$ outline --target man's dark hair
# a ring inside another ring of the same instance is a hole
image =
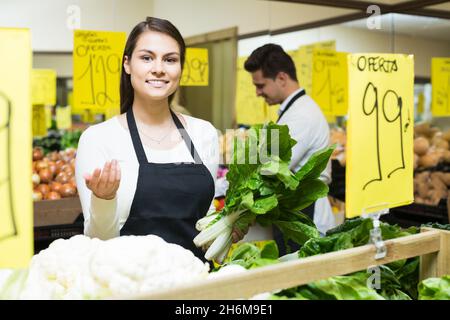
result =
[[[275,79],[279,72],[286,72],[292,80],[298,81],[297,78],[295,65],[291,57],[285,52],[281,46],[274,44],[266,44],[253,51],[249,57],[245,62],[244,67],[247,72],[254,72],[261,69],[263,76],[267,78]]]

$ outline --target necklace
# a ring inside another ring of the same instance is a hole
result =
[[[147,134],[141,129],[139,131],[146,136],[146,137],[155,142],[158,144],[159,144],[167,138],[171,132],[173,122],[172,124],[172,121],[169,127],[168,131],[162,138],[158,139],[152,137]]]

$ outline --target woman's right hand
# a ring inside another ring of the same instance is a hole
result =
[[[92,174],[85,174],[84,177],[87,186],[93,193],[96,197],[102,199],[106,200],[110,200],[114,198],[118,189],[120,182],[121,176],[120,167],[117,160],[113,160],[105,163],[103,170],[96,168]]]

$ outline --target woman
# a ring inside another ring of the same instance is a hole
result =
[[[148,18],[133,29],[129,36],[124,50],[120,89],[121,99],[121,115],[99,124],[89,127],[80,138],[76,163],[76,178],[85,220],[84,233],[91,237],[107,239],[123,235],[139,235],[156,234],[168,242],[178,244],[190,250],[201,259],[203,254],[192,242],[197,232],[194,227],[197,220],[207,214],[208,210],[213,210],[214,184],[219,161],[217,131],[209,122],[189,116],[175,113],[168,107],[179,85],[185,57],[185,43],[180,33],[169,21],[156,18]]]

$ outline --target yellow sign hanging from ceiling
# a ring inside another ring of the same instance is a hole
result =
[[[239,57],[237,65],[236,99],[236,120],[238,124],[252,125],[259,124],[270,121],[276,121],[278,116],[277,111],[280,105],[273,106],[269,106],[262,97],[257,97],[256,93],[256,89],[253,84],[251,74],[244,69],[244,63],[248,57]]]
[[[126,34],[123,32],[108,32],[77,30],[74,33],[74,41],[73,58],[74,68],[73,79],[74,83],[72,112],[75,114],[84,114],[87,109],[92,113],[97,114],[105,114],[108,109],[120,110],[120,98],[119,91],[122,62],[122,57],[126,39]]]
[[[180,83],[181,86],[208,86],[209,78],[209,70],[208,49],[204,48],[186,48],[186,53],[184,66],[182,75]]]
[[[48,123],[48,112],[45,106],[46,105],[33,105],[32,108],[32,127],[33,137],[43,137],[47,135],[47,129],[49,128]],[[50,127],[51,125],[51,119],[50,121]]]
[[[312,89],[313,56],[314,49],[332,50],[333,52],[335,49],[335,41],[333,40],[331,41],[319,42],[304,46],[300,46],[292,57],[296,66],[297,76],[300,86],[303,87],[308,95],[311,95]]]
[[[348,85],[347,62],[347,53],[325,50],[313,50],[313,57],[312,90],[311,95],[314,100],[320,107],[325,115],[329,117],[336,116],[344,116],[347,114],[348,104]]]
[[[26,29],[6,29],[0,28],[0,162],[0,268],[23,268],[28,266],[34,251],[33,246],[33,218],[31,172],[31,94],[31,78],[32,60],[30,31]]]
[[[33,69],[32,72],[32,105],[50,105],[52,106],[56,104],[56,99],[57,75],[55,70],[49,69]]]
[[[62,129],[67,130],[71,128],[72,126],[71,109],[70,105],[65,107],[57,107],[56,110],[56,125],[58,129]]]
[[[432,112],[433,116],[450,116],[450,57],[445,58],[432,58],[431,76],[432,90]]]
[[[353,217],[380,210],[408,204],[413,202],[413,138],[414,116],[414,67],[413,56],[397,54],[352,54],[348,58],[349,73],[349,115],[347,129],[346,205],[346,217]]]

